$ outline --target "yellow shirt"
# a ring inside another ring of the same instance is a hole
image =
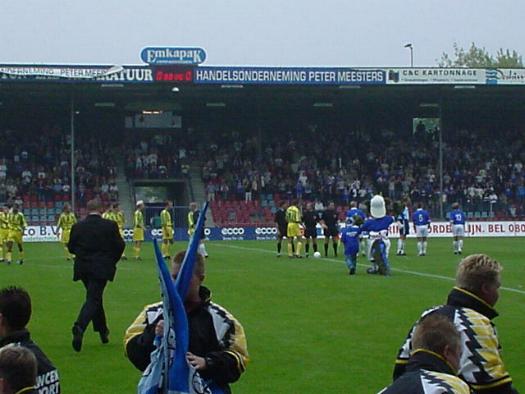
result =
[[[115,221],[116,223],[115,213],[112,211],[107,211],[102,214],[102,216],[103,218],[108,220]]]
[[[4,212],[0,212],[0,230],[6,230],[9,228],[8,223],[8,213]]]
[[[119,229],[123,229],[125,224],[125,219],[124,214],[123,212],[119,210],[120,211],[115,212],[114,215],[115,220],[119,228]]]
[[[134,227],[137,228],[144,228],[144,223],[143,214],[140,210],[136,210],[134,214]]]
[[[57,227],[59,227],[63,230],[67,231],[71,230],[72,226],[76,223],[77,220],[75,216],[72,212],[66,213],[67,212],[62,212],[58,220]]]
[[[162,209],[160,216],[161,222],[161,226],[164,228],[173,226],[172,220],[170,212],[166,209],[164,209],[163,211]]]
[[[8,215],[8,225],[10,230],[16,231],[23,232],[27,224],[26,220],[24,216],[21,212],[17,212],[17,213],[10,212]]]
[[[286,219],[288,223],[300,223],[301,221],[301,215],[299,209],[295,206],[291,205],[293,206],[288,207],[286,211]]]

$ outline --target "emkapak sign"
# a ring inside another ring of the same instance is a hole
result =
[[[203,63],[206,59],[206,53],[204,49],[195,47],[147,47],[142,50],[141,55],[142,61],[151,65],[174,65],[178,64],[191,65],[195,65]]]

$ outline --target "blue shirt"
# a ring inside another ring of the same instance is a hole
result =
[[[464,225],[465,223],[465,216],[464,212],[459,209],[455,209],[449,213],[449,218],[453,225]]]
[[[351,225],[346,227],[342,231],[341,237],[341,241],[343,244],[345,249],[344,254],[350,256],[356,255],[359,251],[359,235],[361,231],[360,226]]]
[[[412,216],[412,219],[415,226],[425,226],[430,224],[430,218],[428,212],[425,210],[420,208],[415,211]]]
[[[365,214],[361,209],[357,208],[352,208],[347,211],[346,216],[348,218],[353,218],[353,216],[357,215],[361,217],[364,221],[366,219],[366,215]]]

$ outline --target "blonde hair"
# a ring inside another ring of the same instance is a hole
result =
[[[445,316],[437,313],[432,313],[421,320],[415,330],[412,341],[413,349],[427,349],[442,356],[447,345],[453,349],[457,348],[460,344],[460,335],[453,323]]]
[[[194,274],[201,276],[205,276],[205,265],[203,256],[199,253],[197,253],[196,256],[196,260],[194,268]],[[174,271],[175,266],[176,267],[180,267],[184,258],[186,251],[181,251],[174,256],[172,262],[172,270]]]
[[[499,278],[502,268],[501,264],[487,255],[483,254],[476,254],[465,257],[459,264],[456,276],[456,285],[461,288],[465,289],[479,295],[479,293],[483,284],[495,284]]]

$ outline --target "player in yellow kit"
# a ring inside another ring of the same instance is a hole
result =
[[[111,203],[106,210],[102,215],[102,218],[116,222],[116,219],[114,209],[114,205],[115,204]]]
[[[65,252],[66,260],[70,260],[73,257],[68,250],[67,245],[69,242],[70,234],[72,226],[77,222],[77,220],[69,205],[65,204],[63,208],[63,212],[60,214],[57,225],[57,232],[61,230],[60,239],[63,244]]]
[[[301,240],[303,236],[303,230],[301,224],[301,214],[299,209],[297,200],[293,200],[291,204],[286,211],[286,219],[288,223],[287,228],[288,250],[288,254],[289,258],[296,257],[301,259],[301,247],[302,245]],[[293,251],[293,243],[295,239],[297,242],[295,249],[295,257]]]
[[[171,201],[166,201],[165,208],[161,211],[160,216],[162,232],[162,248],[161,246],[163,257],[166,259],[170,259],[170,246],[173,242],[173,238],[174,234],[172,217],[170,212],[172,208],[172,204]]]
[[[142,244],[144,240],[144,221],[143,214],[144,204],[142,200],[138,200],[136,204],[136,210],[134,214],[134,231],[133,235],[135,258],[137,260],[141,260],[140,253]]]
[[[0,262],[4,262],[4,258],[6,250],[7,245],[8,233],[8,217],[9,209],[5,204],[0,210]]]
[[[124,241],[124,233],[125,219],[124,212],[120,209],[118,201],[113,204],[113,213],[114,221],[117,223],[121,237]],[[122,260],[127,260],[127,258],[125,254],[125,249],[121,257]]]
[[[16,262],[21,265],[24,263],[23,238],[23,234],[24,230],[27,226],[26,220],[23,214],[19,212],[19,208],[18,204],[13,204],[11,211],[8,215],[8,234],[7,247],[6,260],[7,264],[11,264],[12,260],[12,252],[13,244],[16,243],[18,247],[19,251],[19,260]]]

